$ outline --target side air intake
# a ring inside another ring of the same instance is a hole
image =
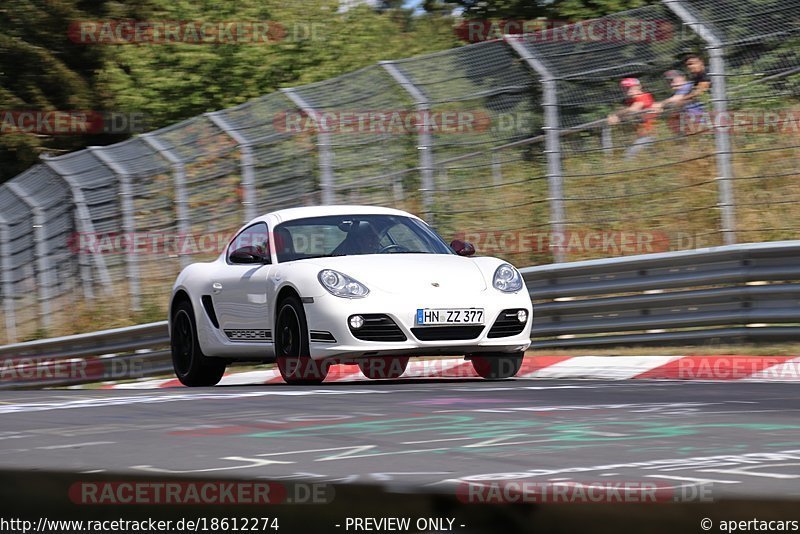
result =
[[[215,328],[219,328],[219,324],[213,305],[212,299],[210,295],[203,295],[201,298],[202,303],[208,317],[214,326]]]

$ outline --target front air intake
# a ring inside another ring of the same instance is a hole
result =
[[[381,314],[360,314],[364,321],[362,326],[356,329],[350,326],[350,331],[354,337],[361,340],[379,342],[399,342],[406,341],[407,337],[396,323],[389,316]],[[350,323],[348,318],[348,324]]]

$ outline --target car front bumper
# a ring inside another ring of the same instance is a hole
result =
[[[533,318],[533,310],[528,292],[524,288],[519,293],[505,294],[491,289],[470,294],[447,293],[440,296],[419,298],[413,295],[393,294],[370,295],[362,299],[348,299],[327,295],[314,298],[314,302],[308,302],[304,304],[309,330],[312,334],[309,347],[311,357],[315,359],[339,358],[344,359],[378,356],[464,355],[485,352],[501,352],[510,353],[525,351],[530,346],[530,330]],[[435,326],[419,327],[416,323],[416,310],[420,308],[482,308],[484,312],[484,324],[478,335],[471,339],[425,341],[417,338],[411,330],[416,328],[435,329],[443,327]],[[355,337],[348,325],[348,319],[355,314],[362,315],[384,314],[392,319],[406,337],[406,341],[367,341]],[[528,313],[527,321],[519,334],[506,337],[488,337],[489,332],[502,312],[511,309],[525,309]],[[330,333],[336,341],[315,341],[313,333]]]

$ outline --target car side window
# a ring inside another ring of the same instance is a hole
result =
[[[229,263],[231,263],[231,256],[236,250],[245,249],[249,253],[253,255],[265,258],[266,262],[270,263],[269,240],[269,232],[266,224],[262,222],[253,225],[240,232],[233,240],[229,246],[227,252],[227,258]]]

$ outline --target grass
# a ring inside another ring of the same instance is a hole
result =
[[[625,126],[614,132],[615,147],[609,151],[601,150],[598,134],[565,138],[563,145],[564,202],[567,231],[579,237],[595,233],[618,236],[623,232],[646,233],[653,242],[656,250],[624,250],[612,245],[595,247],[578,238],[566,251],[567,261],[607,257],[641,252],[698,248],[722,244],[717,174],[713,135],[706,134],[678,137],[663,124],[659,124],[658,142],[633,160],[626,161],[622,155],[633,135]],[[548,180],[540,144],[500,152],[501,175],[497,175],[488,155],[457,162],[437,171],[433,222],[444,239],[463,236],[475,240],[479,254],[500,256],[519,266],[552,263]],[[764,133],[732,135],[737,228],[740,243],[797,238],[800,216],[800,152],[796,136]],[[46,332],[36,329],[34,315],[17,329],[24,340],[165,320],[171,285],[180,268],[176,258],[142,257],[142,310],[133,312],[127,294],[125,263],[117,258],[109,271],[114,284],[110,295],[99,294],[92,302],[77,297],[55,308],[64,310],[53,315],[53,327]],[[241,210],[233,204],[214,204],[214,194],[230,201],[230,191],[239,181],[238,175],[227,175],[213,188],[191,194],[190,213],[208,213],[208,217],[193,217],[193,232],[200,234],[234,228],[241,220]],[[398,179],[404,193],[400,199],[395,184],[370,186],[342,197],[343,201],[390,205],[418,213],[424,212],[418,185],[419,173],[413,172]],[[137,229],[144,232],[152,219],[159,228],[169,227],[168,212],[137,206]],[[209,253],[192,258],[197,261],[211,259]],[[187,171],[200,172],[204,167]]]

